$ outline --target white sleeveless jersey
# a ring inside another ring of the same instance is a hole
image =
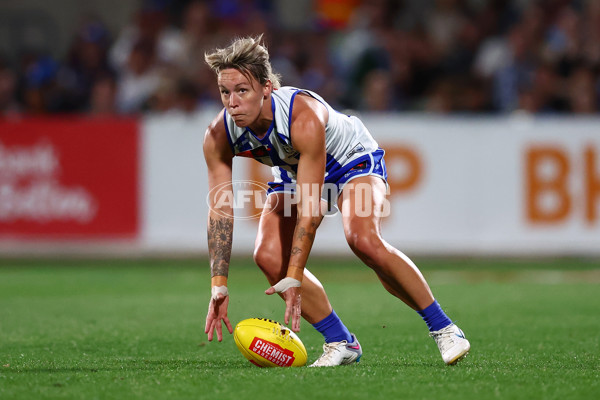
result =
[[[271,166],[275,181],[287,183],[295,181],[300,153],[292,147],[290,131],[291,118],[295,96],[301,93],[307,94],[321,102],[327,108],[329,116],[326,126],[326,149],[327,155],[325,181],[328,182],[327,176],[335,176],[355,160],[377,150],[379,146],[362,122],[356,117],[342,114],[332,108],[322,97],[311,91],[289,87],[282,87],[272,92],[272,108],[274,119],[265,136],[260,139],[247,127],[238,127],[226,111],[224,113],[224,120],[228,138],[234,155],[253,158],[262,163]],[[301,131],[293,131],[291,135],[302,135]]]

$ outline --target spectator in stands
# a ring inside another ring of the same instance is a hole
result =
[[[0,116],[6,116],[16,114],[21,111],[21,105],[16,101],[17,81],[18,77],[15,71],[11,69],[3,57],[0,57]]]
[[[21,83],[22,87],[23,103],[26,112],[34,114],[43,114],[61,111],[61,97],[56,82],[56,74],[60,65],[50,56],[32,53],[24,55],[21,61],[21,70],[25,72]]]
[[[344,85],[342,77],[337,74],[337,70],[333,67],[334,63],[332,59],[327,35],[319,32],[315,32],[306,37],[300,48],[300,56],[296,65],[298,69],[299,86],[306,88],[310,90],[317,91],[331,99],[331,103],[335,106],[339,105],[338,99],[343,95]]]
[[[444,79],[440,79],[434,83],[427,93],[426,100],[424,103],[424,111],[439,113],[450,113],[453,109],[454,97],[456,96],[455,87],[450,80]]]
[[[521,89],[519,93],[519,110],[531,113],[550,113],[560,111],[564,111],[566,107],[566,103],[561,97],[561,83],[560,78],[553,69],[551,64],[541,64],[533,72],[531,86]]]
[[[182,57],[178,60],[178,64],[186,74],[193,74],[203,63],[204,53],[214,46],[218,45],[218,33],[216,35],[217,21],[211,17],[211,13],[209,5],[205,1],[193,0],[184,9],[182,17],[182,24],[181,35]]]
[[[588,65],[593,66],[597,71],[600,67],[600,1],[588,1],[582,13],[583,15],[583,19],[581,25],[581,33],[583,37],[582,49],[581,49],[583,58]]]
[[[184,51],[180,31],[171,26],[167,9],[167,0],[144,0],[141,8],[136,14],[133,24],[125,27],[120,33],[117,39],[110,50],[109,57],[111,65],[119,74],[128,68],[130,61],[130,54],[138,43],[142,42],[149,43],[154,43],[154,59],[157,64],[177,64],[184,56]]]
[[[176,90],[176,108],[181,111],[187,113],[191,113],[197,110],[198,104],[198,91],[196,87],[193,83],[186,79],[181,79],[177,81]]]
[[[360,98],[367,75],[374,70],[390,70],[391,66],[390,60],[389,41],[386,35],[391,29],[393,15],[388,7],[390,3],[383,1],[365,2],[355,9],[347,30],[341,39],[341,45],[332,48],[336,65],[336,73],[340,74],[345,81],[345,90],[343,102],[346,107],[359,108]]]
[[[459,35],[467,23],[467,19],[462,7],[461,2],[457,0],[435,0],[433,6],[426,13],[423,25],[426,32],[427,36],[441,62],[444,58],[452,56],[452,53],[458,45]]]
[[[157,89],[149,101],[149,110],[162,113],[169,112],[191,113],[197,110],[200,105],[198,91],[194,83],[189,80],[182,75],[178,75],[176,70],[171,72],[163,74]]]
[[[598,111],[598,80],[589,68],[583,66],[578,68],[572,73],[567,81],[566,87],[567,87],[570,111],[577,114],[590,114]]]
[[[155,62],[155,46],[154,42],[148,39],[141,39],[134,45],[128,58],[128,63],[121,71],[117,85],[117,108],[120,113],[136,113],[144,110],[148,100],[158,87],[161,78],[160,71]]]
[[[533,74],[535,70],[534,50],[532,46],[532,38],[527,35],[525,27],[520,23],[512,27],[506,38],[495,39],[491,42],[486,43],[477,56],[476,69],[482,77],[490,81],[492,89],[492,100],[496,109],[505,112],[511,112],[519,107],[519,93],[523,90],[530,88]]]
[[[152,108],[156,110],[170,110],[174,107],[189,112],[206,105],[221,104],[214,90],[214,78],[204,63],[204,53],[208,50],[217,46],[222,42],[229,40],[221,35],[219,27],[219,20],[212,17],[210,4],[205,1],[193,0],[183,8],[181,19],[181,32],[179,38],[182,50],[181,57],[175,60],[170,71],[172,72],[163,77],[163,81],[159,90],[155,96]],[[170,105],[163,104],[166,100]],[[193,95],[194,99],[189,97]]]
[[[577,62],[581,55],[582,42],[580,33],[581,19],[579,15],[570,7],[565,7],[559,11],[555,20],[548,28],[545,33],[545,42],[543,45],[544,55],[547,60],[555,64],[561,63],[566,68],[571,68],[572,64]]]
[[[82,111],[89,108],[92,95],[92,89],[98,79],[112,73],[108,63],[107,55],[110,43],[110,38],[107,30],[102,22],[94,18],[88,18],[84,22],[74,38],[67,55],[66,62],[58,72],[58,82],[63,100],[63,111]]]
[[[393,87],[392,82],[391,75],[388,71],[382,70],[372,70],[367,75],[363,86],[362,101],[359,108],[366,111],[383,112],[395,110],[395,104],[392,90],[389,89]]]
[[[176,85],[177,77],[172,77],[167,74],[163,74],[160,78],[156,89],[148,100],[148,110],[154,112],[164,113],[175,109],[176,104]]]
[[[597,112],[600,95],[600,2],[593,0],[562,0],[543,2],[489,0],[481,1],[447,0],[359,1],[322,0],[311,2],[312,20],[289,25],[275,2],[260,0],[141,0],[141,5],[130,24],[119,31],[113,43],[102,21],[87,17],[73,37],[72,45],[61,59],[56,51],[27,53],[18,63],[15,50],[9,63],[20,66],[13,72],[3,68],[0,107],[14,109],[20,103],[24,112],[45,113],[74,112],[97,109],[95,87],[101,94],[110,92],[105,76],[113,74],[117,85],[117,109],[123,114],[146,109],[170,109],[177,106],[158,106],[157,100],[168,94],[175,105],[179,88],[185,87],[186,109],[217,105],[213,79],[202,60],[205,50],[223,46],[236,36],[251,36],[263,31],[271,52],[273,66],[287,78],[285,83],[315,90],[327,97],[336,107],[447,112],[479,111],[510,112],[518,109],[533,112]],[[367,101],[361,95],[375,91],[383,73],[387,74],[389,95]],[[575,83],[580,90],[585,81],[592,89],[583,91],[579,100],[568,85]],[[161,68],[167,68],[167,77],[162,77]],[[188,97],[193,93],[198,94],[195,102]]]
[[[96,79],[92,86],[90,96],[88,113],[93,116],[98,117],[107,117],[117,115],[116,96],[116,83],[114,77],[111,75],[107,74]]]

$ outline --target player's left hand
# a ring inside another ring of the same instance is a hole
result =
[[[301,298],[300,291],[301,282],[295,279],[287,277],[265,291],[266,295],[271,295],[275,293],[280,293],[286,304],[286,309],[284,319],[285,325],[289,324],[291,315],[292,324],[291,329],[295,332],[300,332],[301,304]]]

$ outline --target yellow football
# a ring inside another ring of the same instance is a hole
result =
[[[251,363],[260,367],[297,367],[305,365],[307,361],[307,353],[305,347],[299,337],[292,331],[284,325],[269,319],[259,318],[250,318],[242,321],[237,324],[234,331],[234,339],[237,346],[240,351]]]

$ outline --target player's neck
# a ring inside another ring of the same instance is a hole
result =
[[[271,100],[269,96],[264,102],[260,114],[256,120],[249,127],[259,139],[260,138],[264,137],[267,133],[269,129],[274,118],[273,112],[271,108]]]

